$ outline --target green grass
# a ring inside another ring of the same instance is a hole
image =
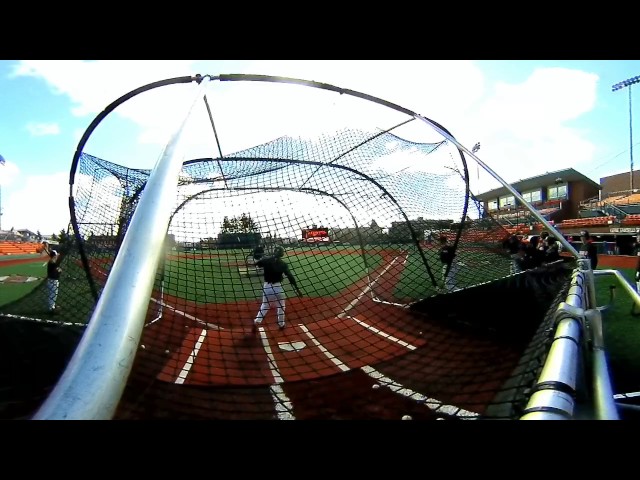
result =
[[[640,391],[640,316],[630,314],[633,302],[614,276],[597,276],[596,281],[596,297],[598,306],[610,305],[603,313],[603,324],[605,347],[615,393],[624,393]],[[395,294],[398,298],[413,299],[423,298],[434,293],[420,256],[412,253],[408,258],[405,270],[397,286]],[[474,269],[477,276],[470,278],[460,277],[460,286],[465,286],[473,279],[473,283],[495,279],[497,274],[503,276],[508,274],[508,262],[489,253],[479,257],[473,252],[461,252],[458,260],[471,266],[476,262],[489,262],[492,268]],[[441,283],[441,265],[437,257],[432,254],[426,257],[439,285]],[[617,269],[634,285],[635,269]],[[610,296],[610,286],[615,286],[615,297],[612,303]]]
[[[27,263],[9,266],[3,266],[0,262],[0,276],[10,276],[14,275],[30,277],[37,277],[39,280],[23,283],[19,283],[3,282],[0,286],[0,306],[5,305],[25,296],[31,292],[42,283],[44,278],[46,278],[46,260],[31,263]]]
[[[456,278],[456,286],[462,288],[497,279],[509,275],[509,260],[500,255],[481,249],[459,250],[456,261],[465,265],[460,266]],[[395,297],[407,301],[425,298],[436,293],[436,289],[433,285],[431,279],[427,273],[421,256],[415,252],[409,255],[404,270],[394,293]],[[438,285],[442,288],[442,264],[438,255],[438,250],[431,249],[424,251],[429,267]]]
[[[244,269],[246,253],[237,251],[229,251],[210,257],[206,256],[167,261],[165,265],[165,293],[191,301],[202,303],[223,303],[246,300],[253,300],[261,297],[263,278],[258,275],[242,275],[238,268]],[[296,255],[294,250],[290,250],[285,258],[304,296],[313,297],[334,295],[366,276],[367,268],[360,254],[346,253],[330,255],[324,254],[309,255],[305,254]],[[380,255],[367,256],[369,269],[376,269],[381,263]],[[285,279],[283,283],[286,293],[291,295],[289,282]]]
[[[207,251],[193,259],[170,260],[166,265],[165,292],[196,302],[233,302],[239,300],[255,300],[261,296],[262,277],[240,275],[237,266],[229,266],[230,263],[245,263],[246,251],[222,251],[209,258]],[[615,393],[640,392],[640,316],[631,315],[632,300],[613,276],[597,276],[596,281],[597,302],[600,307],[610,303],[610,286],[616,286],[614,302],[603,312],[603,322],[605,345]],[[295,255],[311,249],[304,248],[288,250],[286,258],[304,294],[309,297],[332,296],[366,276],[368,272],[360,254],[348,253],[329,255]],[[87,283],[85,272],[75,260],[68,258],[62,264],[63,272],[58,300],[61,311],[56,320],[75,322],[88,322],[95,305]],[[0,306],[8,306],[2,310],[14,314],[47,316],[44,284],[42,279],[33,282],[0,284]],[[396,294],[398,298],[418,299],[433,293],[430,282],[426,281],[422,259],[415,253],[409,256],[406,267],[397,287]],[[488,253],[479,256],[477,252],[460,252],[459,260],[469,264],[469,270],[486,277],[488,281],[508,273],[508,261]],[[19,275],[43,278],[47,275],[43,260],[37,262],[3,267],[0,262],[0,275]],[[427,251],[427,257],[436,280],[440,283],[441,265],[434,251]],[[373,270],[381,265],[381,255],[368,255],[369,268]],[[633,283],[634,269],[619,268],[620,272]],[[294,295],[285,279],[284,287],[288,295]],[[473,280],[477,284],[480,277],[469,279],[462,278],[462,282]],[[478,263],[489,267],[477,269]]]
[[[37,281],[17,284],[9,283],[0,283],[0,304],[3,313],[28,316],[35,316],[54,319],[58,321],[77,323],[86,323],[90,318],[95,305],[87,280],[85,272],[80,263],[70,257],[64,257],[61,266],[63,271],[61,276],[57,304],[60,310],[55,316],[49,313],[47,308],[46,287],[46,268],[44,259],[32,263],[4,266],[0,262],[0,275],[18,275],[40,277]]]
[[[612,379],[614,393],[626,393],[640,391],[640,316],[631,316],[631,311],[633,302],[614,276],[597,276],[596,281],[596,296],[598,306],[610,305],[603,313],[603,325],[605,349]],[[619,268],[619,270],[632,284],[636,283],[634,277],[635,273],[634,269]],[[613,303],[610,298],[610,286],[616,286]]]

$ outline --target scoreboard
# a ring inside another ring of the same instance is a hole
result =
[[[329,235],[328,229],[324,227],[314,227],[310,228],[302,229],[302,241],[308,243],[327,243],[331,241]]]

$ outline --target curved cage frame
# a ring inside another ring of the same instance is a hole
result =
[[[475,150],[470,150],[458,142],[447,129],[433,120],[410,110],[374,96],[324,83],[292,78],[262,75],[223,74],[176,77],[148,84],[131,91],[108,105],[91,123],[80,140],[73,157],[69,179],[71,220],[77,246],[96,304],[91,320],[68,366],[51,394],[34,417],[38,419],[112,419],[126,384],[140,340],[147,304],[153,281],[153,266],[158,264],[162,247],[159,241],[146,245],[143,252],[134,240],[143,234],[165,231],[176,211],[166,202],[160,201],[164,192],[174,186],[180,170],[188,162],[182,162],[176,151],[182,131],[191,111],[168,143],[151,175],[135,197],[144,188],[146,193],[135,206],[128,228],[120,240],[119,251],[103,290],[100,294],[90,274],[89,264],[74,207],[73,187],[78,164],[87,142],[100,123],[118,107],[133,97],[157,88],[177,84],[195,84],[199,86],[194,102],[204,99],[217,140],[217,134],[204,89],[211,81],[230,82],[262,82],[283,83],[321,89],[358,98],[390,108],[425,123],[457,147],[463,169],[461,175],[465,183],[466,193],[462,218],[455,235],[454,250],[458,245],[467,215],[470,195],[467,156],[473,159],[529,209],[532,215],[553,234],[558,232],[516,190],[476,156]],[[575,380],[586,345],[584,330],[586,318],[599,325],[593,290],[593,274],[587,262],[580,259],[577,251],[562,235],[556,234],[557,240],[579,262],[565,301],[558,308],[554,326],[556,339],[545,356],[544,369],[522,417],[526,419],[572,418],[577,388]],[[601,384],[603,392],[596,396],[598,418],[617,418],[617,414],[608,398],[610,391],[605,361],[599,356],[595,383]],[[604,348],[598,337],[598,349]],[[413,241],[419,241],[413,231]],[[316,194],[328,194],[324,192],[309,192]],[[637,292],[634,298],[640,304]]]

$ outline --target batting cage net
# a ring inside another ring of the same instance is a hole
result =
[[[159,262],[148,266],[156,275],[136,357],[115,417],[125,419],[162,418],[242,419],[381,418],[448,419],[519,418],[539,374],[551,340],[552,314],[566,294],[573,264],[567,260],[514,273],[512,254],[503,247],[509,231],[482,208],[471,192],[465,155],[446,139],[431,132],[427,141],[405,129],[414,119],[398,113],[375,128],[360,128],[357,122],[311,136],[285,135],[223,154],[224,130],[207,104],[219,154],[185,158],[174,191],[165,191],[173,206]],[[43,311],[44,284],[14,301],[0,305],[4,328],[28,332],[30,339],[46,337],[50,350],[59,345],[58,376],[89,323],[116,261],[128,254],[121,248],[154,169],[132,169],[80,151],[72,170],[73,194],[70,198],[72,231],[59,247],[63,255],[56,316]],[[54,385],[57,374],[42,376],[33,368],[25,371],[38,386],[37,392],[13,388],[14,406],[3,413],[5,419],[31,415]],[[314,110],[296,106],[296,125],[315,123]],[[0,348],[4,355],[21,347]],[[134,242],[148,241],[141,235]]]

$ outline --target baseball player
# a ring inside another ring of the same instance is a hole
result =
[[[50,258],[47,264],[47,294],[48,312],[55,313],[59,310],[56,306],[56,302],[58,294],[61,269],[59,266],[59,258],[56,250],[49,250],[49,256]]]
[[[588,231],[582,229],[581,234],[581,238],[582,244],[580,248],[579,253],[582,258],[589,258],[590,260],[592,270],[596,270],[598,263],[598,256],[597,249]]]
[[[264,247],[262,244],[258,244],[252,251],[252,255],[254,260],[259,260],[263,257],[265,252]]]
[[[262,303],[255,319],[252,331],[255,333],[258,327],[262,322],[266,314],[272,306],[277,306],[277,321],[280,329],[285,328],[285,296],[282,284],[283,276],[286,276],[298,295],[301,296],[301,293],[287,263],[282,258],[284,255],[284,248],[279,246],[274,249],[274,254],[271,256],[264,257],[257,261],[256,265],[264,269],[264,281],[263,288]]]
[[[510,274],[520,273],[521,269],[520,262],[519,263],[520,253],[519,255],[521,241],[516,234],[511,234],[503,243],[503,247],[509,254],[511,259],[510,268]]]
[[[452,292],[458,290],[455,285],[455,280],[457,275],[458,267],[457,263],[455,260],[455,252],[453,247],[454,246],[448,243],[448,239],[446,235],[441,235],[439,239],[440,245],[439,255],[442,263],[442,277],[445,288],[447,292]]]

